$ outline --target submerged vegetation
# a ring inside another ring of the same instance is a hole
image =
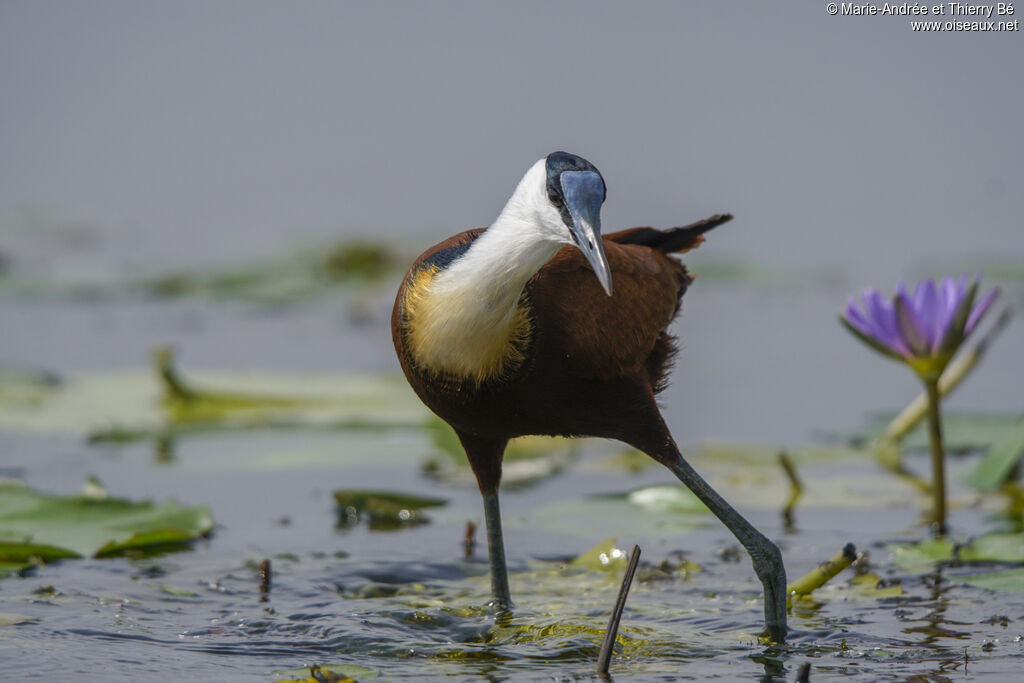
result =
[[[195,299],[280,304],[295,303],[348,292],[353,293],[372,288],[400,272],[409,258],[396,253],[388,244],[367,239],[343,241],[274,258],[196,269],[173,270],[155,275],[137,276],[131,270],[109,269],[101,275],[93,273],[83,274],[76,268],[69,268],[69,274],[47,271],[45,278],[38,275],[39,268],[22,267],[17,256],[0,253],[0,293],[28,299],[61,299],[88,302],[135,297],[162,299]]]

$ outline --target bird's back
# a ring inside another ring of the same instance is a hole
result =
[[[666,330],[679,311],[681,299],[692,279],[683,265],[669,254],[688,251],[702,243],[704,233],[732,219],[731,214],[719,214],[686,226],[667,230],[641,227],[615,232],[604,237],[605,247],[613,277],[614,294],[609,297],[598,286],[589,265],[577,249],[563,248],[532,280],[527,290],[537,302],[535,308],[542,316],[541,327],[558,330],[551,353],[559,353],[567,371],[601,379],[612,379],[645,375],[650,389],[655,393],[664,388],[667,370],[676,351],[674,340]]]
[[[678,311],[681,298],[690,281],[685,266],[654,248],[617,241],[631,231],[605,236],[605,248],[612,274],[613,296],[605,294],[586,261],[578,251],[570,247],[563,248],[528,284],[527,291],[537,318],[538,362],[549,362],[567,375],[588,379],[606,381],[645,374],[653,388],[660,387],[665,366],[675,349],[666,331]]]

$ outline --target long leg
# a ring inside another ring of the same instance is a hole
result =
[[[783,642],[787,631],[786,596],[786,574],[781,554],[777,546],[754,527],[714,490],[680,455],[675,462],[669,465],[669,469],[715,514],[736,537],[750,555],[754,569],[764,588],[764,607],[767,636],[774,642]]]
[[[511,605],[511,601],[506,561],[505,557],[498,495],[496,491],[490,494],[484,494],[483,498],[486,528],[491,584],[495,606],[501,609],[508,609]]]
[[[511,601],[504,548],[498,492],[501,476],[501,464],[507,440],[491,440],[464,433],[456,430],[475,475],[483,498],[492,591],[495,606],[502,610],[511,607]]]
[[[766,635],[774,642],[783,643],[787,630],[786,595],[786,573],[781,554],[777,546],[754,527],[705,481],[682,456],[657,410],[649,415],[655,420],[648,428],[642,431],[643,437],[629,440],[630,444],[646,453],[666,466],[724,523],[750,555],[754,569],[763,586]]]

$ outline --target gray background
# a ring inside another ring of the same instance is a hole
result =
[[[793,435],[819,423],[850,424],[872,407],[897,407],[915,391],[912,381],[854,344],[833,320],[847,293],[869,284],[885,289],[938,263],[952,271],[991,257],[1018,264],[1024,252],[1019,217],[1024,211],[1021,117],[1022,33],[914,33],[907,17],[830,17],[821,2],[702,2],[12,2],[0,2],[0,212],[7,237],[32,228],[42,216],[72,217],[102,234],[102,261],[141,269],[233,261],[352,235],[376,235],[412,253],[458,230],[489,224],[529,164],[556,148],[582,154],[602,169],[609,186],[604,228],[677,225],[722,210],[738,216],[692,258],[748,262],[795,272],[796,287],[768,293],[750,285],[689,298],[680,385],[722,393],[706,407],[668,394],[667,403],[689,404],[704,432]],[[194,339],[191,360],[220,366],[394,369],[382,312],[377,326],[334,348],[333,327],[311,328],[305,339],[312,351],[273,356],[259,352],[259,334],[244,330],[256,351]],[[64,349],[51,340],[75,333],[73,324],[13,311],[1,357],[8,362],[87,367],[145,363],[141,349],[112,357],[103,338]],[[961,400],[968,409],[1019,406],[1019,324],[993,361],[1012,372],[994,372]],[[799,280],[807,268],[842,273],[842,284],[818,299],[807,299],[822,279]],[[849,406],[826,408],[819,397],[851,382],[861,385]],[[739,426],[721,411],[723,402],[743,410],[747,421]],[[135,347],[179,334],[166,324]]]
[[[226,254],[301,237],[356,230],[396,236],[437,234],[489,223],[528,164],[550,151],[562,148],[587,156],[604,171],[610,186],[605,225],[669,225],[721,210],[734,211],[743,221],[716,238],[716,248],[774,261],[883,261],[888,272],[914,254],[1019,249],[1024,170],[1020,129],[1022,34],[913,33],[906,17],[829,17],[823,3],[535,2],[166,2],[7,2],[0,3],[0,206],[53,206],[131,222],[158,251]]]

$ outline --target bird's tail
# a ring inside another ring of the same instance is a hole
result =
[[[717,214],[685,226],[662,230],[651,228],[637,228],[621,232],[616,235],[608,235],[609,239],[622,243],[643,245],[664,253],[682,253],[690,250],[700,245],[704,240],[703,234],[733,218],[732,214]]]

